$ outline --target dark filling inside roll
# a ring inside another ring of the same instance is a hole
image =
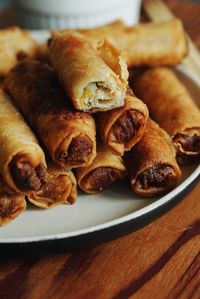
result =
[[[27,160],[25,156],[18,155],[13,158],[10,164],[10,171],[14,182],[19,189],[25,192],[26,191],[38,191],[41,187],[42,183],[46,180],[46,169],[43,165],[39,164],[38,168],[34,168]]]
[[[180,164],[189,164],[197,162],[199,159],[200,153],[192,155],[188,155],[187,153],[179,152],[177,152],[176,157],[177,162]]]
[[[81,184],[85,188],[89,191],[100,191],[106,188],[110,185],[117,180],[121,178],[122,174],[120,171],[111,167],[100,167],[98,168],[97,168],[88,173],[84,178]]]
[[[0,216],[1,216],[5,217],[9,215],[13,212],[15,204],[14,206],[14,204],[13,200],[10,199],[7,194],[0,194]]]
[[[135,110],[132,109],[130,110],[125,111],[115,123],[112,127],[111,132],[115,137],[118,143],[119,142],[120,143],[129,142],[133,137],[144,122],[144,118],[143,114]]]
[[[158,164],[154,166],[148,168],[140,174],[139,175],[137,179],[140,183],[140,184],[143,189],[147,189],[151,187],[165,187],[171,185],[171,180],[174,174],[174,172],[172,168],[170,166],[162,164]]]
[[[73,138],[68,148],[67,152],[61,153],[59,160],[62,164],[66,162],[68,162],[71,164],[75,165],[77,164],[86,162],[89,155],[91,154],[92,150],[92,143],[88,136],[80,136]]]
[[[5,191],[1,191],[0,194],[0,217],[6,217],[10,215],[16,211],[21,208],[23,207],[22,204],[21,199],[16,195],[12,195],[8,193]],[[20,206],[21,204],[21,207]]]
[[[183,150],[185,151],[197,153],[200,153],[200,136],[199,136],[196,134],[191,136],[180,133],[177,133],[173,139],[174,142],[177,143],[181,144]]]
[[[68,187],[70,182],[68,178],[69,177],[67,177],[63,175],[53,176],[49,175],[47,182],[43,185],[41,190],[37,193],[37,196],[43,198],[50,199],[54,201],[57,201],[61,199],[66,191]]]
[[[22,61],[28,58],[28,54],[25,52],[21,50],[22,51],[20,51],[16,54],[17,58],[18,61]]]

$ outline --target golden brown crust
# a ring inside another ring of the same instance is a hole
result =
[[[96,155],[96,131],[94,119],[91,115],[83,112],[75,111],[69,100],[61,88],[55,75],[50,67],[39,62],[27,61],[16,66],[7,76],[5,82],[5,88],[14,99],[20,109],[31,126],[36,132],[45,145],[53,161],[63,167],[70,169],[76,167],[86,166],[90,164]],[[84,152],[78,156],[70,155],[70,148],[73,144],[73,150],[79,148],[78,152]]]
[[[8,27],[10,28],[2,29],[0,31],[0,62],[1,60],[0,69],[0,77],[5,76],[14,65],[21,60],[28,58],[32,58],[36,57],[36,51],[37,53],[36,47],[37,47],[36,43],[33,39],[29,34],[29,33],[17,27]]]
[[[125,103],[123,107],[117,108],[112,110],[112,111],[101,113],[100,112],[97,118],[97,128],[104,144],[106,144],[116,155],[123,156],[124,152],[129,150],[139,141],[143,134],[145,129],[146,123],[148,116],[148,110],[145,104],[133,95],[127,94],[125,99]]]
[[[11,165],[15,158],[20,159],[23,157],[30,166],[35,170],[42,165],[45,170],[46,166],[45,157],[43,151],[39,145],[37,140],[35,136],[22,117],[17,109],[13,105],[9,97],[0,89],[0,124],[1,122],[0,131],[0,140],[1,144],[0,149],[0,171],[4,181],[6,182],[8,186],[17,192],[24,192],[26,193],[33,190],[32,188],[21,189],[14,179],[10,170]],[[16,165],[18,163],[15,161]]]
[[[153,67],[162,65],[171,66],[177,65],[186,55],[188,51],[187,43],[182,23],[179,19],[176,19],[168,21],[159,23],[151,23],[143,24],[135,26],[133,30],[127,30],[127,43],[126,47],[127,63],[129,67],[138,66],[153,66]]]
[[[126,153],[125,158],[125,163],[127,166],[131,183],[132,188],[138,195],[146,197],[156,196],[167,192],[174,188],[178,182],[180,178],[181,173],[175,159],[175,153],[174,153],[170,138],[165,131],[160,128],[156,123],[149,119],[146,126],[145,132],[141,140],[133,147],[131,151]],[[144,182],[144,178],[141,178],[141,174],[145,174],[146,170],[150,173],[149,178],[149,185]],[[152,183],[153,179],[150,177],[151,173],[151,167],[154,172],[153,176],[156,177],[156,171],[158,172],[157,176],[158,180]],[[159,178],[161,174],[161,170],[167,167],[166,174],[164,178],[162,176],[162,182]]]
[[[123,50],[129,68],[137,66],[154,66],[168,65],[173,66],[179,63],[186,55],[188,50],[186,38],[184,32],[183,26],[181,21],[177,19],[157,23],[152,22],[139,24],[135,26],[129,27],[119,21],[95,29],[81,30],[79,31],[86,35],[92,41],[94,45],[98,45],[99,41],[105,38],[112,42],[118,49]]]
[[[106,188],[114,182],[121,179],[125,178],[126,174],[126,169],[124,165],[123,160],[119,157],[113,154],[109,150],[105,145],[99,144],[97,150],[97,155],[96,157],[90,166],[76,169],[76,176],[78,185],[81,189],[87,193],[96,193],[100,192],[105,188]]]
[[[68,30],[63,33],[54,35],[49,48],[51,62],[58,75],[60,81],[76,109],[91,112],[109,110],[123,105],[127,84],[127,75],[128,75],[125,63],[120,53],[114,47],[107,42],[98,44],[98,50],[91,44],[85,36],[77,32]]]
[[[56,166],[50,162],[48,165],[48,176],[46,181],[43,185],[40,191],[32,193],[28,195],[28,200],[33,204],[41,208],[50,208],[63,203],[69,204],[73,204],[76,200],[77,196],[77,185],[75,177],[71,171],[68,172],[61,168]]]
[[[164,129],[165,129],[172,138],[178,154],[183,154],[189,156],[200,156],[200,145],[198,141],[198,147],[194,147],[189,150],[183,146],[177,138],[177,134],[182,134],[186,136],[196,136],[200,136],[200,112],[185,87],[171,70],[167,68],[156,68],[145,71],[136,81],[134,90],[148,106],[152,118]]]

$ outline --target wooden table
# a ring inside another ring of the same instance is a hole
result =
[[[167,214],[151,224],[123,238],[82,251],[65,254],[56,254],[39,257],[23,258],[6,258],[0,257],[0,299],[59,299],[63,298],[70,299],[105,299],[109,298],[118,299],[128,298],[147,299],[161,299],[165,298],[176,299],[200,299],[200,183],[179,205]],[[183,2],[169,1],[168,2],[174,13],[183,20],[185,28],[200,49],[200,5]]]

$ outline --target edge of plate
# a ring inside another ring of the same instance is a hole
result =
[[[194,183],[194,184],[198,182],[200,178],[200,164],[191,175],[177,187],[173,190],[161,198],[152,203],[145,207],[131,213],[127,215],[105,223],[87,228],[82,229],[70,232],[50,235],[35,237],[15,238],[10,238],[3,240],[0,239],[0,244],[6,244],[10,243],[14,244],[21,243],[29,243],[45,241],[50,241],[69,238],[73,237],[77,237],[81,235],[86,235],[86,234],[95,232],[119,225],[126,222],[135,220],[156,211],[159,208],[167,204],[177,197],[182,193],[189,187]]]

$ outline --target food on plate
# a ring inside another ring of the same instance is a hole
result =
[[[108,149],[105,145],[99,144],[97,148],[97,155],[92,164],[87,167],[81,168],[76,169],[76,176],[78,185],[81,189],[87,193],[97,193],[102,191],[107,188],[113,183],[117,181],[121,180],[125,178],[127,173],[122,158],[115,155]]]
[[[158,23],[153,22],[143,23],[135,26],[127,27],[122,21],[118,21],[99,28],[84,30],[79,30],[94,42],[95,45],[100,40],[105,38],[112,42],[119,49],[124,51],[124,53],[128,67],[143,66],[155,66],[168,65],[173,66],[179,63],[186,55],[188,50],[187,43],[182,23],[181,21],[176,19]]]
[[[98,45],[98,49],[93,46],[84,35],[74,31],[66,31],[63,33],[54,34],[49,47],[49,51],[51,63],[57,74],[61,83],[76,109],[87,112],[88,111],[92,112],[109,110],[118,107],[123,106],[127,85],[128,71],[124,59],[120,52],[112,45],[105,41],[103,41]]]
[[[31,191],[36,191],[40,189],[42,183],[45,179],[46,175],[46,165],[44,153],[39,145],[35,136],[17,109],[12,103],[9,97],[0,89],[0,144],[1,142],[0,151],[0,172],[3,179],[9,187],[17,192],[27,193]]]
[[[8,223],[26,209],[26,199],[37,207],[47,209],[60,204],[73,204],[77,199],[77,186],[88,194],[98,193],[129,176],[131,188],[140,197],[152,197],[165,194],[174,188],[180,181],[181,171],[177,163],[190,163],[200,158],[200,113],[185,87],[171,70],[163,66],[173,66],[181,62],[188,50],[186,39],[181,21],[176,18],[165,22],[157,23],[143,23],[128,28],[121,20],[95,29],[57,30],[52,32],[49,39],[40,44],[36,43],[28,32],[15,27],[0,30],[0,226]],[[128,77],[133,89],[129,88]],[[155,67],[148,70],[146,66]]]
[[[90,165],[96,155],[96,131],[94,119],[90,114],[78,111],[75,111],[68,98],[60,86],[58,81],[52,69],[48,66],[40,62],[29,61],[25,61],[14,67],[5,79],[5,88],[15,101],[18,107],[22,112],[27,121],[37,134],[45,145],[53,161],[57,164],[68,169]]]
[[[75,202],[77,195],[77,185],[75,177],[71,171],[68,172],[50,162],[48,164],[48,174],[46,182],[43,184],[42,188],[38,191],[28,195],[28,200],[33,204],[41,208],[49,208],[62,203],[71,204]]]
[[[141,101],[133,95],[127,94],[125,98],[125,103],[123,107],[117,108],[107,112],[100,113],[97,117],[97,129],[102,140],[104,144],[106,144],[115,155],[123,156],[124,151],[129,151],[141,138],[144,132],[148,115],[148,110],[146,105]]]
[[[21,194],[17,194],[15,193],[10,189],[6,186],[1,177],[0,178],[0,227],[5,225],[9,223],[15,219],[17,217],[25,210],[26,206],[25,196]]]
[[[124,158],[128,171],[132,188],[134,192],[141,196],[146,197],[158,196],[158,195],[166,193],[175,187],[179,181],[181,174],[181,172],[175,158],[175,152],[170,138],[167,133],[156,124],[156,123],[149,119],[147,122],[146,128],[143,136],[141,140],[133,147],[131,151],[126,153]]]
[[[36,43],[29,33],[17,27],[8,27],[10,28],[2,29],[0,31],[0,77],[4,77],[14,65],[18,62],[27,58],[31,58],[36,57]]]
[[[135,84],[135,91],[140,98],[146,103],[153,119],[165,130],[166,130],[171,137],[177,153],[177,158],[180,163],[188,163],[198,159],[200,156],[200,112],[198,108],[195,104],[189,93],[183,84],[179,80],[172,70],[163,67],[161,68],[150,69],[144,72],[138,79]]]

